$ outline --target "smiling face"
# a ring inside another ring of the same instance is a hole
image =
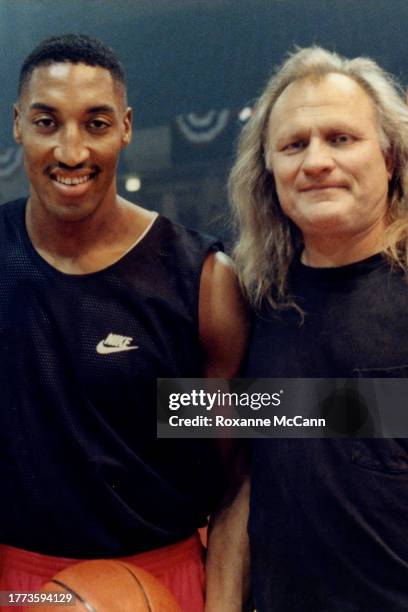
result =
[[[129,143],[131,134],[131,110],[125,106],[125,96],[119,85],[115,83],[109,71],[101,67],[67,63],[55,63],[37,67],[25,87],[15,108],[14,134],[16,141],[22,145],[26,170],[30,183],[31,196],[30,200],[31,210],[44,220],[77,221],[88,218],[98,211],[108,210],[116,202],[116,169],[120,151]]]
[[[352,79],[344,75],[332,73],[318,79],[309,78],[294,82],[285,89],[274,106],[269,119],[266,150],[267,167],[273,174],[280,204],[283,211],[302,232],[306,250],[311,241],[321,238],[339,238],[343,241],[352,240],[358,235],[366,236],[371,233],[381,235],[384,230],[388,191],[388,183],[392,174],[392,161],[385,158],[380,146],[379,129],[372,101],[365,91]]]

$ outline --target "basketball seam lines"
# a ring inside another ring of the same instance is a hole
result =
[[[135,581],[136,581],[142,592],[146,602],[148,610],[148,612],[153,612],[152,608],[151,608],[149,600],[145,591],[142,583],[134,573],[125,565],[124,564],[117,561],[118,564],[128,571]]]
[[[85,606],[88,611],[89,612],[96,612],[98,611],[81,596],[71,588],[63,582],[59,580],[55,579],[52,579],[51,582],[52,582],[60,586],[61,586],[73,595]]]

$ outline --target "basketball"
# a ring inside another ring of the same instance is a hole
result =
[[[171,592],[157,579],[151,574],[143,569],[126,562],[117,560],[93,560],[79,563],[68,567],[57,574],[41,588],[43,593],[59,593],[75,597],[75,604],[67,607],[68,611],[87,612],[181,612],[181,609]],[[61,612],[68,600],[58,599],[57,595],[53,603],[48,603],[46,609],[50,612]],[[38,610],[38,606],[33,606],[27,610]]]

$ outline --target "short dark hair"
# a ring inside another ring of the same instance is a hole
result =
[[[99,66],[109,71],[115,82],[119,84],[125,89],[125,75],[123,67],[120,61],[113,50],[98,39],[90,37],[86,35],[70,33],[49,38],[40,43],[27,57],[23,63],[20,72],[18,90],[18,95],[20,96],[25,86],[29,80],[35,68],[42,65],[46,66],[55,63],[64,62],[77,64],[82,63],[92,66]]]

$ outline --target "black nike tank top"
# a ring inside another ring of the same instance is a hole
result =
[[[24,223],[25,199],[0,206],[0,252],[1,272],[0,295],[0,470],[0,542],[47,554],[82,558],[134,554],[180,540],[205,523],[222,487],[217,456],[210,440],[156,440],[156,377],[199,377],[202,371],[202,357],[198,335],[198,297],[201,268],[208,251],[219,247],[214,240],[184,228],[160,216],[134,248],[113,265],[93,274],[71,275],[58,272],[38,255],[28,237]]]

